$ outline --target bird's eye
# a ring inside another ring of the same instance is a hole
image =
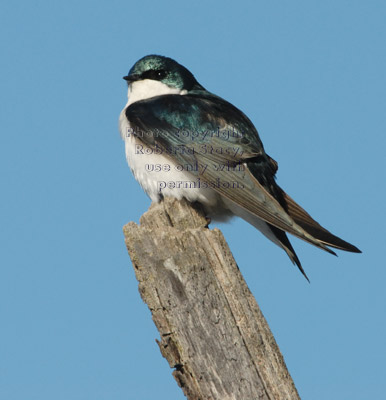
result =
[[[164,70],[147,70],[149,71],[145,71],[142,75],[143,80],[144,79],[161,80],[165,78],[167,74],[168,73]]]
[[[166,76],[166,71],[164,70],[161,70],[157,71],[157,77],[160,79],[164,79]]]

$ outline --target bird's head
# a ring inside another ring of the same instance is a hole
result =
[[[189,91],[195,89],[203,89],[191,72],[183,66],[172,59],[167,57],[156,55],[149,55],[142,58],[134,64],[134,65],[130,70],[127,76],[123,77],[129,84],[145,80],[151,80],[160,82],[172,89],[183,90]]]

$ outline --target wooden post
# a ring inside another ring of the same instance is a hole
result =
[[[189,400],[213,400],[300,399],[284,362],[283,358],[267,323],[241,274],[221,231],[207,228],[208,223],[200,207],[183,200],[166,199],[160,203],[153,204],[140,220],[140,225],[130,222],[124,228],[125,241],[134,266],[141,296],[151,310],[153,320],[159,331],[161,340],[157,342],[163,355],[174,370],[173,375]]]

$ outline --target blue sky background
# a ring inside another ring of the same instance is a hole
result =
[[[279,162],[278,183],[328,229],[364,250],[362,255],[340,252],[338,259],[296,239],[291,240],[312,283],[308,284],[282,251],[242,220],[221,226],[241,270],[270,325],[302,399],[382,399],[386,390],[385,200],[386,92],[386,4],[382,1],[240,1],[182,2],[76,1],[26,1],[2,2],[0,8],[1,60],[0,69],[1,123],[0,168],[1,173],[0,398],[10,400],[55,400],[184,399],[154,341],[158,336],[146,306],[142,303],[123,238],[122,226],[130,220],[138,221],[151,203],[130,174],[117,128],[117,118],[126,101],[126,83],[121,79],[136,60],[150,52],[170,56],[189,68],[206,88],[232,102],[246,113],[256,125],[268,153]]]

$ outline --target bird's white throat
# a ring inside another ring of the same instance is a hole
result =
[[[172,88],[165,84],[159,81],[146,79],[138,81],[133,82],[129,85],[128,92],[128,102],[126,105],[126,107],[135,102],[146,99],[162,95],[177,94],[181,95],[185,95],[188,91],[176,88]]]

